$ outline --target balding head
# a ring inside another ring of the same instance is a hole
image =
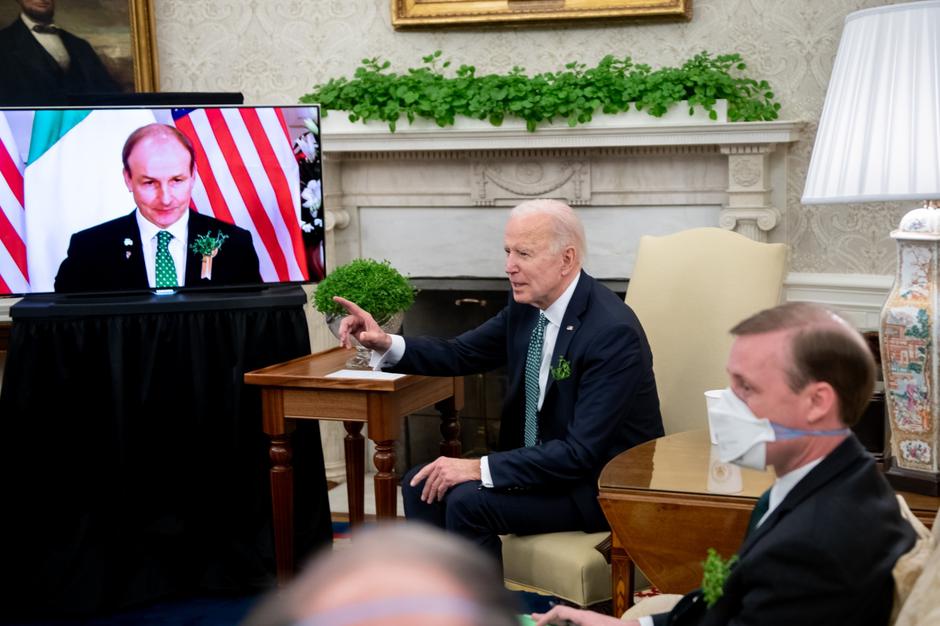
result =
[[[496,564],[477,547],[463,539],[427,525],[411,522],[383,525],[354,533],[350,546],[321,554],[287,589],[271,597],[249,616],[244,626],[276,626],[292,624],[311,626],[342,624],[397,626],[436,626],[441,623],[456,626],[516,626],[518,609],[503,585]]]

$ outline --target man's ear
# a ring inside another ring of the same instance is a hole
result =
[[[574,246],[569,245],[562,250],[562,275],[568,275],[577,265],[577,253]]]
[[[807,415],[807,421],[811,424],[815,424],[831,415],[839,419],[839,413],[838,396],[832,386],[827,382],[818,381],[809,383],[804,391],[806,394],[806,400],[809,405]]]

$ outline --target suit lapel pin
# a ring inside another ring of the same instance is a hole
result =
[[[123,241],[123,245],[128,248],[132,247],[133,245],[133,240],[130,238],[125,238]],[[129,259],[130,258],[132,254],[130,250],[126,250],[125,253],[125,259]]]
[[[566,327],[566,331],[572,331],[574,330],[574,326],[572,325],[567,325]]]

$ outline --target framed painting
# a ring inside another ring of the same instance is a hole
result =
[[[691,19],[691,0],[392,0],[392,23],[395,29],[446,26],[465,26],[494,24],[511,25],[523,25],[531,22],[540,23],[577,19],[604,20],[624,18],[667,17]]]
[[[69,98],[86,94],[130,93],[155,91],[159,89],[153,0],[86,0],[82,2],[62,2],[58,7],[55,0],[17,0],[0,3],[0,55],[5,61],[0,67],[0,104],[18,106],[69,104]]]

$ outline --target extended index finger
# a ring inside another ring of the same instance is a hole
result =
[[[355,303],[340,296],[333,296],[332,300],[345,308],[348,314],[362,317],[366,312]]]

